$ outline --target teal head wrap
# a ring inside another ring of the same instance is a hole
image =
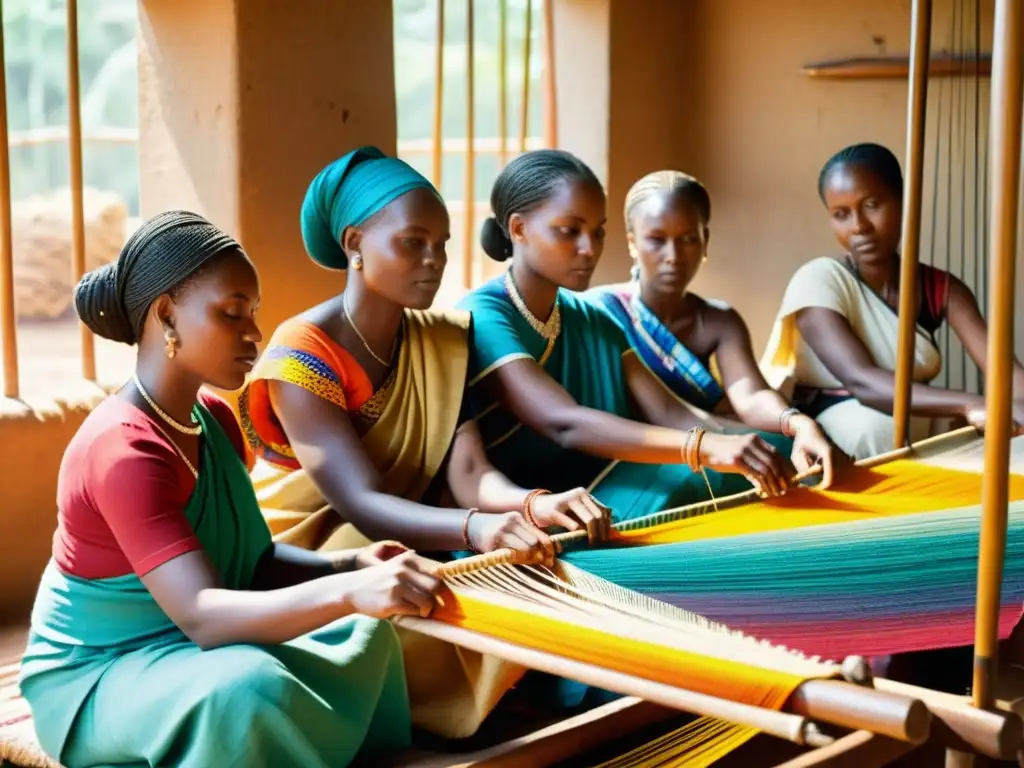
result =
[[[399,197],[417,188],[430,189],[443,204],[442,198],[429,180],[402,160],[385,155],[380,149],[371,146],[355,150],[328,165],[315,177],[307,191],[301,210],[301,230],[305,247],[310,257],[322,266],[335,269],[346,269],[347,258],[340,244],[343,232],[350,226],[358,226]]]

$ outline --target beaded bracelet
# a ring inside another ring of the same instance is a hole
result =
[[[469,535],[469,525],[472,515],[481,511],[477,508],[470,508],[467,513],[463,522],[462,529],[462,535],[466,549],[479,555],[479,552],[471,543]]]
[[[533,505],[536,498],[542,495],[548,495],[551,493],[544,489],[536,489],[529,492],[523,501],[522,508],[523,515],[530,524],[537,528],[541,527],[538,523],[533,513]]]

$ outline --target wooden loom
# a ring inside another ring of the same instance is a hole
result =
[[[856,659],[839,666],[789,657],[780,649],[747,647],[768,672],[780,665],[805,664],[806,678],[776,710],[743,704],[599,665],[571,659],[439,621],[405,618],[400,623],[420,632],[535,669],[622,693],[631,697],[472,755],[422,757],[402,764],[421,766],[475,766],[552,765],[579,752],[585,744],[616,739],[641,726],[666,718],[672,708],[745,725],[813,749],[783,765],[885,765],[929,739],[947,747],[947,767],[971,765],[975,754],[1003,760],[1014,759],[1024,746],[1021,720],[1016,714],[996,707],[994,688],[997,642],[997,618],[1006,541],[1011,404],[1013,299],[1021,141],[1022,69],[1022,12],[1020,0],[996,0],[995,35],[992,71],[991,230],[990,284],[995,287],[991,303],[986,398],[990,418],[985,443],[985,466],[976,612],[975,675],[971,705],[959,697],[879,679],[871,680]],[[543,596],[530,609],[543,614],[545,602],[582,624],[599,624],[661,642],[691,644],[682,627],[693,621],[646,604],[640,609],[625,595],[594,594],[568,585],[564,568],[555,573],[508,565],[508,556],[489,556],[445,567],[444,574],[453,592],[502,592],[514,603],[522,592]],[[914,321],[913,299],[920,238],[925,99],[928,71],[932,0],[914,0],[908,110],[907,196],[903,238],[899,350],[895,407],[896,445],[906,447]],[[743,645],[748,638],[732,638],[723,630],[719,642]],[[824,732],[828,725],[849,731],[845,736]]]

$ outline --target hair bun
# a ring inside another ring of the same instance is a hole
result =
[[[513,250],[511,240],[495,217],[491,216],[484,221],[481,229],[480,240],[481,246],[488,257],[500,263],[511,258]]]
[[[92,332],[102,337],[125,344],[135,344],[137,340],[130,321],[118,295],[116,275],[116,263],[110,263],[85,274],[74,290],[74,302],[77,314]]]

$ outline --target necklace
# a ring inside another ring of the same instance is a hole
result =
[[[184,434],[192,436],[196,436],[200,435],[202,431],[202,427],[198,424],[194,415],[192,415],[192,422],[197,425],[193,427],[185,426],[170,416],[156,404],[142,384],[136,372],[133,376],[134,383],[140,393],[155,413],[166,423],[174,429]]]
[[[367,342],[359,330],[352,317],[348,309],[347,302],[347,296],[343,294],[342,298],[343,308],[343,312],[348,323],[360,340],[368,353],[379,363],[386,368],[390,367],[391,363],[383,359],[377,355]],[[393,360],[394,354],[394,343],[392,343],[391,357]]]
[[[519,293],[509,270],[505,275],[505,284],[506,290],[513,304],[523,317],[538,334],[549,341],[555,339],[559,336],[561,328],[560,312],[557,297],[551,313],[546,323],[542,323],[529,309]]]

